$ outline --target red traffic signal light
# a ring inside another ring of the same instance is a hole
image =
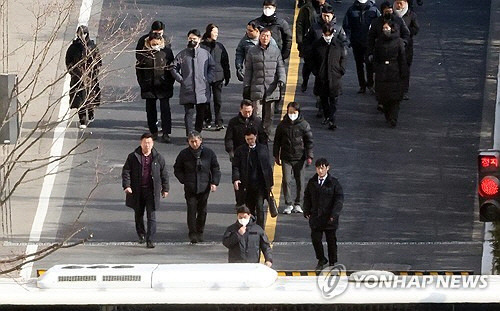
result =
[[[500,151],[496,150],[485,150],[479,152],[478,159],[478,192],[480,216],[480,221],[488,221],[486,222],[500,220],[500,169],[499,165],[500,159]]]
[[[499,190],[500,182],[495,176],[486,176],[480,181],[479,188],[479,194],[483,197],[491,197],[495,196],[499,194]]]

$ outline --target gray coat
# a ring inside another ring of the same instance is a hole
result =
[[[259,44],[248,50],[245,61],[245,75],[243,83],[244,89],[244,97],[249,87],[250,97],[251,101],[260,100],[267,100],[265,101],[279,100],[280,96],[280,91],[278,87],[278,82],[282,82],[284,84],[286,81],[286,75],[284,63],[280,51],[277,47],[270,45],[265,49]]]
[[[211,97],[211,90],[209,84],[214,81],[215,73],[215,63],[212,57],[208,51],[202,48],[186,48],[177,54],[173,63],[174,67],[171,72],[176,81],[178,81],[181,85],[179,95],[180,98],[179,102],[183,105],[188,104],[203,104],[209,102]]]

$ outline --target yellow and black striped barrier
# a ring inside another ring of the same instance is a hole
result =
[[[427,271],[415,270],[409,270],[407,271],[388,271],[395,275],[402,276],[420,276],[429,275],[433,276],[444,275],[460,275],[465,276],[474,275],[474,271],[467,271],[445,270],[431,270]],[[278,270],[278,276],[313,276],[324,275],[330,272],[326,270],[321,271],[293,270]],[[355,272],[359,272],[360,271],[349,270],[347,271],[341,271],[340,274],[342,276],[348,276]]]

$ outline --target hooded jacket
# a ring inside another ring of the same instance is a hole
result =
[[[214,82],[225,80],[229,80],[231,76],[228,54],[223,44],[216,41],[211,41],[205,40],[200,43],[200,46],[208,51],[212,57],[215,63],[215,71],[213,83]]]
[[[312,229],[317,230],[335,230],[338,228],[339,220],[339,216],[343,206],[344,197],[342,188],[337,179],[330,174],[328,174],[321,187],[318,182],[318,176],[316,173],[307,183],[304,193],[304,216],[309,216],[309,224]],[[329,220],[333,217],[333,221]]]
[[[381,102],[390,101],[401,101],[403,94],[403,87],[406,76],[408,72],[407,62],[405,52],[405,48],[403,40],[399,37],[399,33],[396,31],[391,33],[390,37],[385,37],[385,35],[377,40],[373,53],[373,60],[375,76],[375,87],[377,99]]]
[[[370,25],[373,20],[381,15],[373,0],[368,0],[365,4],[361,4],[360,2],[356,0],[352,6],[348,9],[345,15],[343,22],[343,28],[346,33],[347,37],[350,41],[351,45],[355,46],[366,47],[367,45],[367,38]]]
[[[323,96],[336,97],[342,94],[342,86],[341,79],[345,72],[345,60],[346,58],[345,51],[340,40],[333,38],[329,45],[322,37],[313,43],[312,52],[315,57],[311,58],[312,64],[312,71],[315,76],[314,93],[317,96]]]
[[[140,146],[134,150],[135,151],[129,154],[122,170],[122,185],[123,189],[130,187],[132,190],[132,194],[126,194],[126,206],[136,209],[140,206],[140,202],[142,168],[142,150]],[[156,210],[158,210],[160,206],[160,202],[161,192],[169,192],[169,185],[168,174],[164,158],[160,155],[154,147],[151,152],[152,157],[151,172],[153,183],[154,205]]]
[[[238,221],[229,226],[225,231],[222,242],[225,247],[229,249],[228,254],[228,263],[259,263],[260,255],[260,251],[262,251],[266,261],[272,262],[272,252],[268,238],[263,229],[255,223],[255,219],[252,215],[249,222],[247,225],[245,234],[240,235],[238,231],[242,226]]]
[[[143,50],[136,52],[136,72],[137,80],[141,89],[141,99],[171,98],[173,95],[173,85],[175,81],[167,67],[169,65],[173,62],[174,58],[172,50],[166,45],[163,39],[163,47],[158,51],[151,48],[149,40],[145,39]]]
[[[230,158],[234,157],[234,151],[240,146],[246,144],[245,138],[244,136],[246,129],[254,127],[253,128],[257,129],[257,141],[262,144],[267,145],[268,137],[264,130],[261,119],[253,114],[248,118],[244,118],[240,113],[229,121],[224,140],[225,144],[225,148],[226,152],[230,155]]]
[[[271,101],[280,99],[280,91],[277,83],[282,81],[283,85],[286,81],[286,75],[284,63],[280,52],[278,48],[270,44],[265,49],[259,44],[248,50],[245,62],[245,72],[243,84],[244,90],[249,88],[250,94],[250,98],[252,101],[261,100]]]
[[[278,17],[274,14],[268,17],[263,14],[260,17],[254,20],[255,24],[271,30],[273,39],[274,38],[279,49],[281,51],[282,59],[285,60],[290,56],[290,54],[292,43],[292,32],[288,23],[283,19]]]
[[[187,48],[178,53],[175,58],[173,63],[174,67],[171,72],[176,81],[181,84],[179,94],[179,103],[183,105],[188,104],[204,104],[210,102],[211,94],[210,83],[214,82],[215,74],[215,63],[212,57],[208,51],[199,47],[197,48]]]
[[[313,137],[311,128],[308,122],[304,119],[302,114],[299,112],[299,117],[293,122],[286,113],[283,119],[278,125],[276,129],[273,150],[273,157],[286,161],[295,161],[304,160],[307,158],[313,159]]]

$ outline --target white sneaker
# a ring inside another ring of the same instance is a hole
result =
[[[288,206],[284,209],[282,213],[285,214],[291,214],[292,211],[294,207],[292,206],[294,205],[290,205]]]
[[[302,210],[300,205],[298,204],[296,204],[293,209],[293,213],[303,213],[303,210]]]
[[[79,127],[81,129],[86,129],[87,127],[88,126],[84,124],[80,124]]]

